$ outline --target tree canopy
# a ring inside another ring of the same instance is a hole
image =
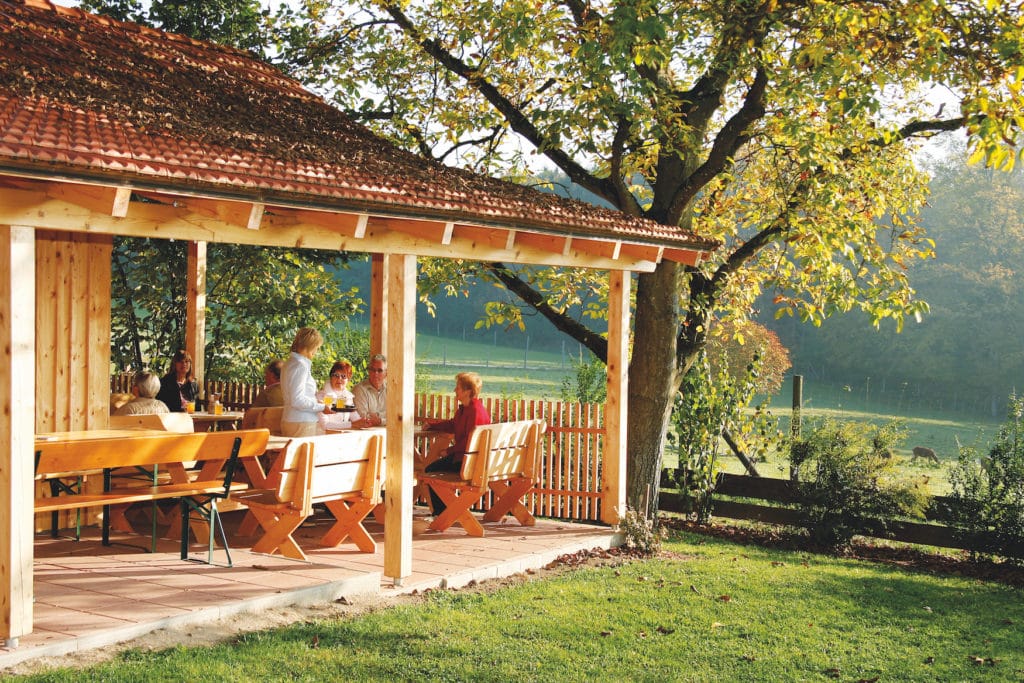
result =
[[[668,416],[679,381],[703,346],[713,318],[743,319],[759,295],[771,291],[776,312],[818,322],[835,312],[859,309],[873,322],[921,315],[928,310],[906,278],[908,265],[932,254],[932,245],[913,218],[924,200],[925,178],[912,161],[915,141],[941,132],[966,130],[974,156],[1000,167],[1012,166],[1020,136],[1022,56],[1021,12],[1015,3],[932,0],[812,2],[778,0],[636,1],[396,2],[381,0],[359,6],[315,0],[282,14],[280,53],[305,81],[334,94],[341,106],[401,143],[447,162],[524,181],[541,161],[620,210],[718,238],[725,246],[695,269],[667,263],[638,278],[629,401],[629,499],[634,504],[657,479]],[[448,263],[427,272],[428,279],[453,283],[466,273],[500,281],[556,321],[572,292],[593,281],[591,273],[556,274],[546,269]],[[564,330],[603,357],[601,336],[564,320]],[[936,89],[952,101],[943,106],[932,97]]]

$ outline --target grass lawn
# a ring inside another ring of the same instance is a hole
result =
[[[741,545],[722,539],[678,532],[658,559],[623,561],[616,559],[491,591],[431,592],[419,602],[342,620],[306,623],[250,634],[213,648],[176,648],[156,653],[128,650],[115,661],[89,669],[53,671],[18,680],[53,681],[105,680],[304,681],[337,680],[472,681],[786,681],[865,680],[1020,681],[1024,676],[1024,606],[1018,588],[955,576],[942,576],[860,561]]]

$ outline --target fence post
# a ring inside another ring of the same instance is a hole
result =
[[[801,434],[801,418],[803,387],[803,377],[800,375],[793,375],[793,382],[792,409],[791,424],[791,460],[790,479],[793,481],[799,481],[799,465],[794,466],[792,457],[793,455],[792,449],[796,440],[800,438]]]

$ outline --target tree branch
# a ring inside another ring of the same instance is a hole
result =
[[[736,152],[751,138],[750,127],[765,114],[764,98],[768,81],[767,75],[763,68],[759,68],[741,107],[721,128],[705,161],[682,183],[670,202],[667,214],[668,223],[676,223],[687,206],[704,186],[734,162]]]
[[[583,345],[602,361],[607,363],[607,340],[565,314],[552,308],[546,301],[543,296],[506,266],[498,261],[482,265],[509,290],[551,322],[559,331],[563,332]]]
[[[558,147],[552,146],[545,136],[521,110],[500,92],[496,86],[483,78],[477,70],[443,48],[438,41],[425,37],[397,5],[390,4],[383,7],[401,29],[438,63],[470,84],[493,106],[499,111],[515,132],[525,138],[568,175],[573,182],[604,198],[614,202],[616,193],[608,180],[597,178]]]

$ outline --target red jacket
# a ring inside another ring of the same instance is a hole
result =
[[[486,425],[491,423],[491,418],[480,398],[473,398],[467,406],[459,405],[454,418],[436,423],[430,426],[430,430],[454,433],[453,445],[447,450],[447,454],[457,454],[462,455],[466,452],[469,438],[475,426],[480,425]]]

